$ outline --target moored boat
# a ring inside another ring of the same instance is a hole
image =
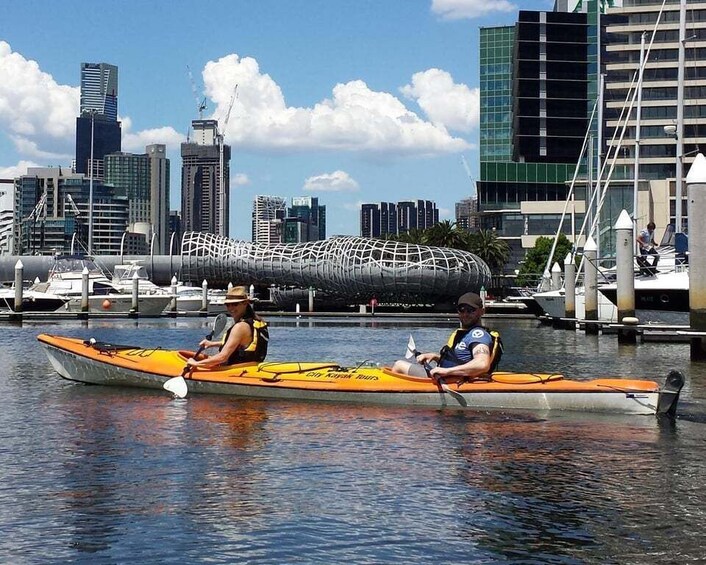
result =
[[[334,362],[274,362],[233,365],[221,368],[191,371],[185,380],[190,393],[228,394],[249,397],[437,407],[494,408],[548,410],[569,410],[629,414],[675,414],[679,394],[685,380],[680,372],[671,371],[663,387],[654,381],[613,378],[602,378],[585,381],[571,380],[559,374],[528,374],[495,372],[488,378],[462,383],[437,383],[429,379],[397,374],[388,369],[374,366],[343,367]],[[187,359],[193,356],[194,352],[115,345],[82,339],[41,334],[37,338],[42,344],[54,369],[64,378],[84,383],[160,389],[169,381],[182,375]]]

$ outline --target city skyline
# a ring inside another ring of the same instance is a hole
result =
[[[128,1],[112,7],[71,0],[58,6],[46,1],[7,5],[0,30],[0,178],[24,175],[28,166],[68,166],[73,158],[81,61],[102,61],[120,68],[119,118],[123,126],[123,150],[139,153],[150,143],[166,144],[172,167],[181,168],[179,150],[192,120],[198,118],[198,103],[207,99],[203,117],[224,120],[236,83],[239,87],[224,141],[232,147],[230,232],[233,238],[249,239],[251,202],[255,194],[324,197],[328,206],[328,234],[357,235],[360,202],[430,199],[438,201],[441,219],[454,219],[454,203],[471,195],[472,185],[460,158],[465,155],[473,177],[478,178],[478,28],[513,24],[519,9],[552,10],[553,0],[537,2],[414,0],[401,9],[397,3],[314,1],[299,5],[266,2],[226,5],[207,1],[198,13],[217,16],[222,29],[202,39],[192,30],[194,19],[187,4],[176,3],[167,10]],[[180,210],[179,177],[172,175],[170,209]],[[108,22],[70,34],[77,12],[83,21]],[[28,24],[43,30],[39,42],[23,33]],[[192,92],[187,65],[193,73],[196,97]]]

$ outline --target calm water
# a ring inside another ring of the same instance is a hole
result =
[[[179,401],[162,392],[78,385],[54,375],[34,336],[43,331],[131,344],[193,348],[208,330],[203,319],[37,323],[1,327],[0,362],[0,563],[71,562],[413,563],[697,563],[706,557],[706,365],[691,364],[686,344],[645,344],[619,348],[614,336],[596,337],[539,326],[535,321],[487,320],[502,331],[506,348],[503,369],[557,371],[576,377],[619,375],[662,379],[671,368],[680,368],[687,376],[679,420],[671,424],[653,418],[526,412],[407,409],[194,396]],[[410,332],[421,349],[438,349],[454,324],[340,320],[273,321],[270,359],[334,360],[352,364],[368,360],[387,364],[403,354]]]

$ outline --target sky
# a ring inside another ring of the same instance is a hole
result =
[[[475,193],[473,182],[478,176],[479,74],[479,28],[514,24],[518,10],[552,10],[553,0],[168,0],[121,0],[113,3],[90,0],[0,0],[0,179],[25,175],[28,166],[69,166],[75,154],[75,123],[79,110],[80,62],[104,62],[118,66],[118,105],[123,151],[143,153],[147,144],[165,143],[171,164],[170,208],[180,209],[180,144],[186,140],[191,120],[199,118],[198,102],[207,99],[203,117],[219,119],[223,125],[232,99],[233,104],[225,130],[225,142],[232,146],[230,237],[250,241],[252,201],[255,195],[294,196],[315,196],[327,209],[327,235],[359,235],[360,203],[417,199],[434,200],[443,219],[454,220],[454,203]]]

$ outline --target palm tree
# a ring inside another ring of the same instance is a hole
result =
[[[426,230],[426,244],[439,247],[444,247],[464,250],[468,249],[469,239],[469,233],[448,220],[445,220],[434,225]]]
[[[510,256],[510,247],[505,241],[500,239],[494,230],[479,230],[478,232],[471,234],[468,250],[484,260],[492,272],[500,272]]]

